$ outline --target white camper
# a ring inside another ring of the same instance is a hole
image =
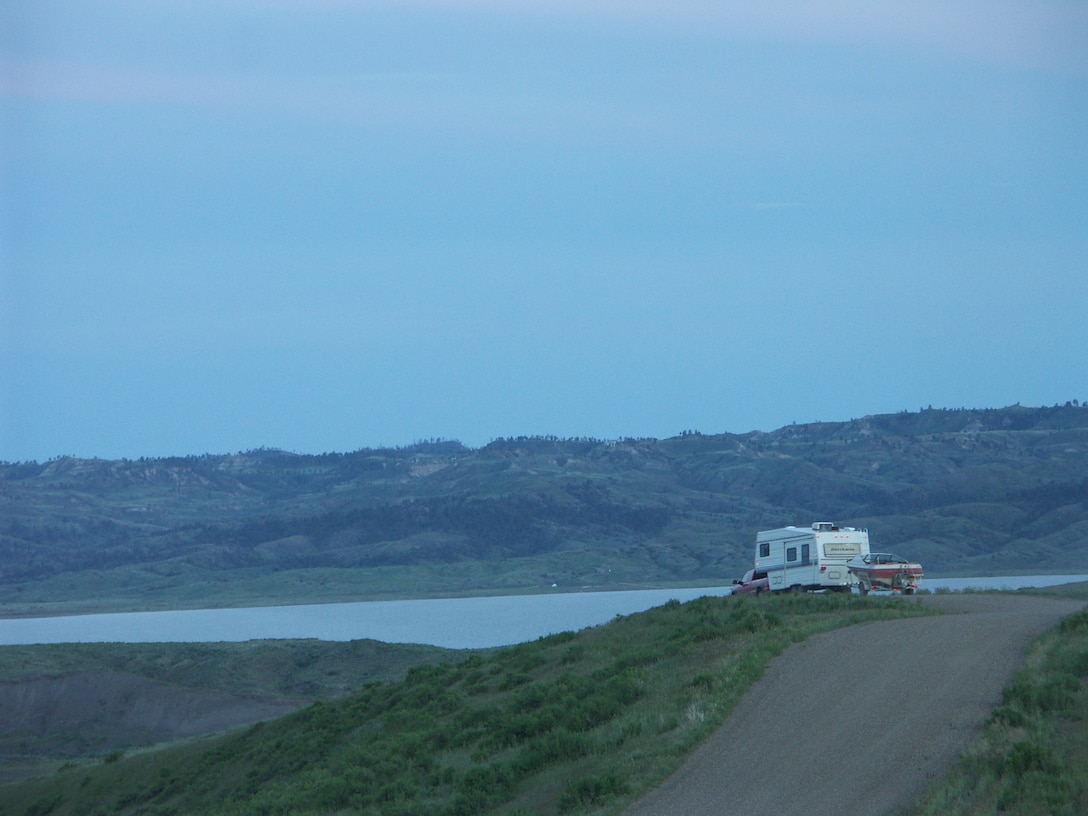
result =
[[[816,522],[809,528],[791,526],[757,533],[755,553],[755,569],[767,571],[771,591],[805,591],[824,590],[848,592],[858,579],[850,573],[847,564],[853,557],[870,553],[867,529],[840,527],[831,522]]]

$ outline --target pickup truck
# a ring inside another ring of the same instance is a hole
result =
[[[743,595],[747,594],[758,595],[761,593],[770,591],[770,587],[767,572],[763,570],[753,570],[747,571],[741,579],[733,581],[732,595]]]

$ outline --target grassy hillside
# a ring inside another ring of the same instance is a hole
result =
[[[477,450],[452,442],[427,442],[405,448],[307,456],[263,449],[232,455],[129,461],[60,459],[0,466],[0,614],[247,604],[401,596],[718,583],[731,579],[749,565],[756,529],[824,520],[869,527],[874,545],[921,559],[929,574],[995,574],[1025,571],[1068,571],[1088,562],[1088,407],[1070,404],[1065,407],[919,411],[737,435],[687,433],[672,439],[566,440],[544,437],[499,440]]]
[[[403,682],[372,684],[359,691],[228,735],[127,757],[114,754],[95,767],[74,766],[50,778],[4,788],[0,814],[166,814],[369,813],[449,816],[498,813],[610,813],[675,770],[684,755],[719,725],[768,660],[792,642],[836,626],[925,612],[923,606],[905,601],[832,595],[765,598],[704,598],[684,605],[676,602],[596,628],[554,636],[461,661],[412,669]]]

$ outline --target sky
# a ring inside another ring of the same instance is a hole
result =
[[[381,2],[254,0],[8,0],[0,5],[0,461],[46,460],[58,456],[127,458],[233,452],[265,447],[315,454],[453,438],[473,447],[507,436],[669,437],[686,430],[738,433],[929,407],[995,407],[1088,401],[1088,5],[1080,0],[660,2],[588,0],[404,0]]]

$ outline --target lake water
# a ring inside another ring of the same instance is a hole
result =
[[[704,596],[729,595],[729,586],[715,587],[465,598],[365,602],[247,608],[118,613],[26,619],[0,619],[0,645],[81,642],[208,642],[262,639],[309,638],[338,641],[368,638],[393,643],[420,643],[453,648],[484,648],[530,641],[549,634],[603,624],[616,617],[643,611],[673,599],[683,602]],[[1088,580],[1088,575],[1010,576],[991,578],[925,579],[920,586],[926,590],[1007,589],[1050,586]]]

